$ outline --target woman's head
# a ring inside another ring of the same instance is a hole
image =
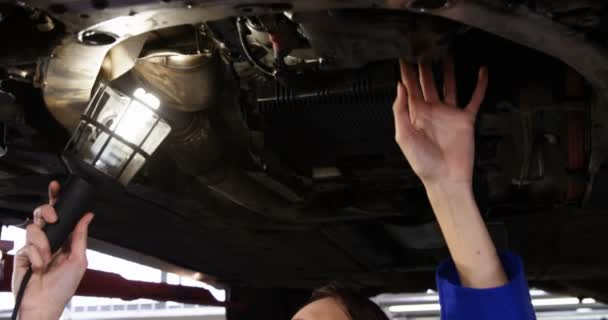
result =
[[[378,306],[367,298],[351,290],[333,284],[320,288],[313,293],[312,301],[301,309],[291,320],[388,320],[388,318]]]

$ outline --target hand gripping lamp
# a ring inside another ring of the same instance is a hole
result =
[[[88,210],[97,185],[105,180],[116,181],[123,185],[127,185],[148,159],[170,133],[171,127],[159,114],[160,100],[140,87],[130,95],[122,93],[105,84],[100,84],[81,118],[79,125],[65,148],[63,157],[71,174],[63,185],[61,195],[55,206],[58,217],[57,223],[45,225],[44,230],[49,240],[51,250],[54,254],[62,245],[83,215]],[[18,292],[12,318],[16,320],[24,292],[32,273],[31,267],[24,278]]]

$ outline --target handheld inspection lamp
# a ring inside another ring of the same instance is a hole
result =
[[[110,182],[126,186],[170,133],[172,128],[158,113],[161,103],[157,97],[141,88],[136,89],[132,94],[126,94],[115,89],[106,84],[99,84],[86,109],[76,130],[65,148],[63,156],[69,171],[69,177],[62,187],[61,195],[54,206],[59,220],[53,224],[47,224],[43,229],[48,238],[52,253],[56,252],[63,244],[83,215],[90,210],[90,206],[98,184]],[[24,277],[18,293],[12,319],[16,319],[24,292],[32,273],[31,267]]]

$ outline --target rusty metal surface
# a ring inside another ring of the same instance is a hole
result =
[[[169,53],[140,59],[136,64],[133,70],[134,76],[141,80],[162,101],[164,106],[187,112],[201,111],[210,107],[215,103],[223,82],[220,56],[216,53],[187,55]]]
[[[580,34],[565,26],[532,12],[524,6],[504,7],[493,7],[481,1],[451,1],[447,7],[427,13],[464,23],[533,48],[558,58],[571,66],[585,77],[600,93],[608,97],[608,54],[605,49],[594,44]],[[245,10],[247,2],[232,0],[234,1],[193,1],[190,6],[169,3],[160,5],[145,1],[136,6],[130,5],[126,2],[104,10],[104,15],[112,14],[113,10],[130,10],[137,14],[113,18],[84,29],[110,32],[118,36],[117,44],[133,36],[160,29],[185,24],[190,24],[216,20],[232,16],[242,15],[246,12],[255,13],[254,9]],[[53,58],[49,62],[45,90],[45,97],[55,108],[77,111],[82,109],[82,101],[87,100],[103,59],[114,45],[94,47],[82,45],[73,37],[57,49]],[[279,1],[292,7],[292,11],[310,11],[337,8],[350,8],[383,7],[395,9],[406,9],[413,0],[387,0],[380,4],[375,1],[318,1]],[[63,1],[66,6],[73,6],[76,11],[90,10],[84,1]],[[27,3],[44,8],[50,1],[34,0]],[[257,1],[257,7],[263,8],[264,3],[277,3],[277,1]],[[70,14],[64,14],[59,18],[63,21],[70,21]],[[78,84],[70,83],[70,79]],[[138,11],[137,9],[153,11]],[[75,26],[82,27],[81,23]]]
[[[127,38],[123,42],[113,46],[86,46],[73,39],[68,39],[65,44],[57,48],[47,63],[42,88],[46,105],[55,118],[65,127],[69,129],[75,129],[82,113],[86,107],[91,95],[93,87],[104,64],[110,64],[114,71],[111,77],[116,76],[132,68],[142,48],[146,38],[142,36]]]
[[[463,1],[450,7],[432,14],[463,23],[540,51],[557,58],[569,65],[586,78],[599,93],[608,97],[608,50],[595,44],[582,34],[572,29],[533,12],[525,6],[518,6],[511,8],[495,8],[482,3],[482,1]]]
[[[154,30],[182,24],[195,23],[206,17],[210,19],[223,17],[232,12],[224,8],[215,10],[209,10],[167,9],[144,13],[131,17],[120,17],[102,23],[91,28],[92,30],[112,32],[119,39],[116,44],[99,46],[90,46],[82,44],[74,37],[67,39],[65,43],[57,48],[53,55],[49,60],[44,79],[43,92],[45,101],[50,111],[61,124],[70,129],[74,129],[89,99],[93,88],[97,80],[105,58],[113,47],[130,38]]]
[[[608,158],[608,50],[587,37],[582,33],[536,13],[523,5],[509,5],[504,2],[498,2],[492,6],[488,1],[476,0],[466,1],[462,0],[443,9],[429,13],[469,25],[539,51],[561,60],[582,75],[591,85],[595,91],[595,95],[591,113],[592,125],[592,151],[589,168],[591,176],[598,172],[599,168]],[[410,0],[387,0],[388,7],[398,9],[406,7]]]
[[[463,1],[444,10],[439,11],[434,14],[470,25],[518,43],[540,51],[559,59],[581,74],[591,85],[595,92],[595,102],[592,107],[591,115],[592,123],[592,150],[589,168],[591,176],[595,175],[599,167],[606,161],[608,154],[608,50],[598,45],[581,33],[533,12],[525,6],[503,7],[492,7],[477,1]]]
[[[580,73],[595,88],[596,96],[592,111],[592,139],[591,174],[603,163],[608,155],[608,123],[603,123],[608,116],[608,51],[575,30],[534,12],[522,5],[509,5],[502,2],[492,4],[488,1],[473,0],[469,1],[451,1],[449,5],[438,10],[427,11],[427,13],[463,23],[543,52],[559,59]],[[74,38],[69,38],[55,53],[49,61],[44,89],[45,99],[54,115],[67,127],[73,127],[88,100],[104,58],[113,46],[84,46]],[[263,7],[271,1],[258,1],[256,6],[247,5],[241,1],[197,1],[186,7],[174,4],[167,5],[162,10],[146,1],[141,8],[153,8],[154,10],[108,20],[86,29],[110,32],[117,35],[119,43],[133,36],[172,26],[215,20],[231,16],[256,13],[259,8],[272,10],[272,6]],[[373,1],[317,1],[280,1],[296,11],[306,11],[348,7],[352,8],[381,7],[404,10],[410,7],[412,0],[387,0],[379,4]],[[130,6],[125,3],[111,10],[124,10]],[[33,4],[42,5],[46,1],[29,1]]]
[[[55,51],[47,64],[43,86],[43,91],[45,102],[55,117],[68,129],[74,129],[78,121],[79,116],[85,108],[104,62],[111,49],[130,38],[156,30],[182,25],[193,24],[221,19],[244,14],[243,7],[239,7],[240,1],[204,1],[199,4],[188,6],[171,7],[142,12],[137,14],[117,17],[98,23],[78,32],[78,35],[67,38]],[[290,3],[294,10],[303,11],[350,7],[365,7],[370,5],[370,1],[353,1],[346,3],[337,0],[327,1],[301,1]],[[82,44],[78,39],[81,35],[91,31],[98,32],[106,32],[114,35],[117,40],[114,44],[94,46]],[[30,1],[31,5],[43,7],[47,1]],[[252,9],[246,9],[246,13],[256,12]]]
[[[200,9],[215,11],[215,8],[223,8],[230,11],[230,16],[247,15],[255,15],[292,10],[297,11],[314,11],[341,8],[372,8],[384,6],[384,1],[370,0],[262,0],[255,1],[245,0],[198,0],[176,1],[140,0],[135,1],[129,0],[98,1],[82,0],[23,0],[25,5],[48,10],[52,16],[64,23],[70,32],[77,32],[108,20],[122,16],[126,17],[137,16],[148,12],[170,10],[196,11]],[[208,18],[203,14],[198,22],[222,19],[222,17]],[[61,13],[52,8],[62,7]],[[189,24],[187,17],[183,24]]]

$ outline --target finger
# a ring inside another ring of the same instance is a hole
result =
[[[60,250],[54,257],[52,261],[48,266],[49,270],[52,270],[63,264],[68,258],[68,253],[64,252],[60,249]]]
[[[419,63],[419,79],[422,86],[422,90],[424,95],[425,101],[430,104],[433,104],[439,102],[439,97],[436,86],[435,81],[433,74],[431,65],[428,63]]]
[[[395,130],[396,138],[397,142],[401,142],[403,139],[408,137],[411,130],[413,130],[412,122],[410,118],[410,112],[408,109],[408,95],[406,89],[402,83],[398,83],[397,88],[397,96],[394,103],[393,108],[394,117],[395,125]]]
[[[23,257],[27,257],[27,261],[31,267],[33,272],[36,273],[40,273],[44,271],[44,265],[43,260],[40,254],[36,248],[32,245],[26,245],[21,251],[21,256]]]
[[[30,263],[29,258],[27,254],[27,245],[19,249],[15,255],[15,260],[14,258],[15,265],[15,269],[26,268],[30,267]]]
[[[423,94],[421,89],[419,79],[414,70],[404,59],[400,59],[400,63],[402,79],[404,85],[407,93],[409,116],[411,124],[415,125],[420,108],[426,107]]]
[[[449,56],[444,59],[444,101],[446,105],[453,106],[457,106],[457,89],[455,77],[455,70],[453,58]]]
[[[59,195],[60,191],[61,188],[59,183],[56,181],[52,181],[49,185],[48,189],[49,199],[49,203],[50,205],[54,205],[56,202]]]
[[[41,207],[39,207],[35,209],[33,213],[33,224],[34,224],[42,228],[45,224],[45,222],[42,216],[42,211]]]
[[[70,249],[70,257],[82,258],[86,257],[86,253],[88,233],[88,228],[90,224],[94,217],[93,213],[87,213],[78,223],[75,228],[72,234]]]
[[[477,85],[475,89],[470,102],[466,108],[466,110],[476,115],[484,99],[488,84],[488,71],[486,67],[482,67],[479,71]]]
[[[402,81],[406,88],[410,101],[422,101],[424,98],[421,90],[419,81],[412,67],[403,59],[400,59],[400,65],[401,75]],[[410,102],[410,107],[412,104]]]
[[[34,211],[33,216],[34,220],[34,224],[41,228],[43,228],[46,223],[51,223],[51,224],[56,222],[58,218],[57,214],[55,210],[52,206],[47,204],[39,207]]]
[[[398,115],[400,116],[408,110],[407,93],[402,83],[398,81],[397,86],[397,93],[396,98],[393,105],[393,112],[396,116]]]
[[[51,261],[52,255],[48,239],[45,233],[36,225],[33,224],[28,226],[26,230],[26,234],[27,244],[35,247],[42,258],[44,266],[45,268]]]

